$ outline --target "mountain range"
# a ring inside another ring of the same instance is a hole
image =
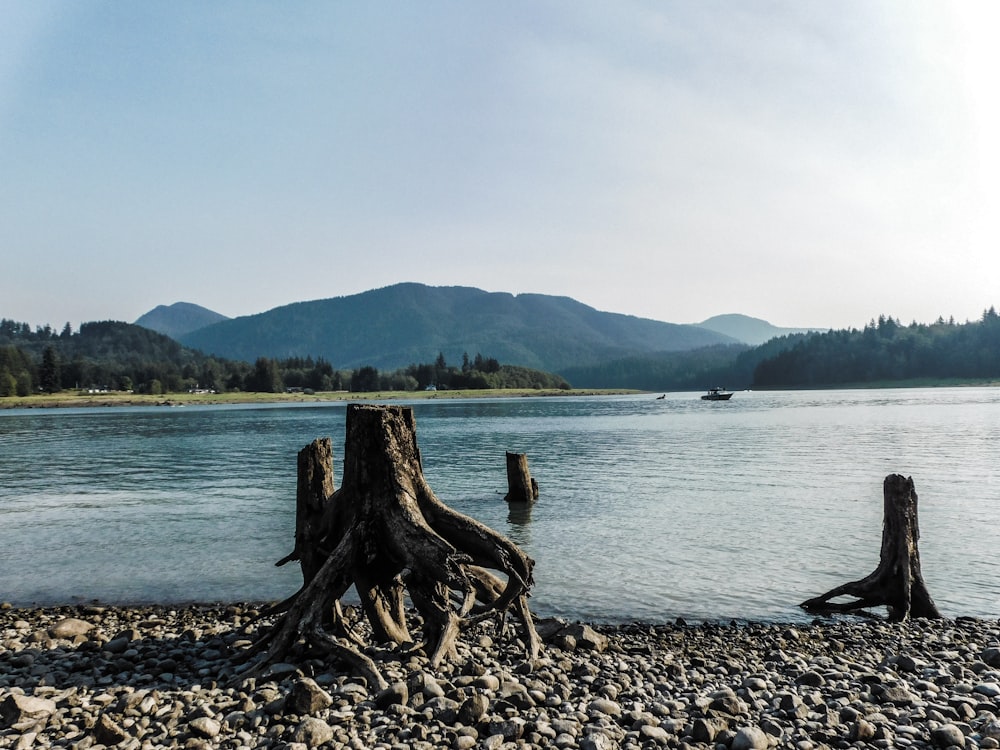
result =
[[[728,336],[742,343],[753,346],[758,346],[776,337],[781,336],[814,332],[819,329],[784,327],[775,326],[764,320],[740,314],[725,314],[712,317],[696,325]]]
[[[698,324],[675,324],[597,310],[568,297],[533,294],[496,293],[468,287],[434,287],[416,283],[403,283],[348,296],[296,303],[233,319],[189,302],[157,307],[139,318],[135,324],[169,335],[184,345],[220,357],[252,362],[257,358],[322,357],[338,368],[356,368],[368,364],[384,370],[434,360],[440,352],[451,363],[479,353],[506,363],[555,372],[569,367],[591,365],[641,354],[682,351],[722,344],[757,344],[779,335],[805,330],[776,327],[762,320],[740,315],[720,315]]]
[[[168,306],[160,305],[146,313],[136,320],[135,324],[158,332],[175,339],[191,332],[228,319],[228,317],[195,304],[184,302],[178,302]]]

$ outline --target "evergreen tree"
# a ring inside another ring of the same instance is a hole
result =
[[[364,366],[353,372],[351,379],[350,386],[351,392],[369,392],[379,390],[379,374],[377,369],[371,366]]]
[[[61,390],[60,373],[60,365],[58,355],[54,347],[50,345],[46,347],[43,353],[42,362],[39,373],[41,389],[49,393],[54,393]]]
[[[249,391],[276,393],[283,390],[282,381],[277,361],[266,357],[261,357],[256,360],[253,373],[246,384]]]
[[[17,392],[17,380],[7,369],[0,369],[0,397],[5,397],[14,396]]]
[[[30,373],[26,370],[21,370],[16,377],[16,395],[23,397],[31,395],[32,391],[32,378]]]

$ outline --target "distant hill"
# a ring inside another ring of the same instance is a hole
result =
[[[136,320],[134,324],[177,339],[186,334],[204,327],[230,319],[225,316],[195,304],[184,302],[178,302],[168,306],[161,305],[146,313]]]
[[[695,325],[730,337],[741,343],[757,346],[779,336],[813,332],[821,329],[795,328],[777,327],[764,320],[740,314],[725,314],[712,317]]]
[[[432,360],[441,352],[450,364],[461,360],[463,353],[480,354],[508,363],[548,371],[610,360],[648,352],[681,351],[706,346],[735,343],[730,336],[698,326],[673,324],[597,310],[567,297],[527,294],[492,293],[469,287],[434,287],[413,283],[404,283],[349,296],[292,304],[255,315],[227,320],[181,335],[179,340],[187,346],[222,357],[252,361],[259,357],[317,356],[325,358],[339,368],[353,368],[368,364],[384,370]]]

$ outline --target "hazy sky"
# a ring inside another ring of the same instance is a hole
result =
[[[134,319],[158,304],[189,301],[235,317],[289,303],[345,295],[406,281],[569,296],[600,309],[680,323],[735,311],[789,326],[860,327],[881,313],[920,323],[952,315],[961,322],[1000,302],[1000,44],[1000,3],[929,0],[785,2],[464,2],[60,2],[0,0],[0,316],[34,324]]]

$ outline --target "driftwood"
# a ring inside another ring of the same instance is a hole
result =
[[[339,600],[354,585],[374,640],[385,643],[412,644],[404,603],[406,593],[420,617],[424,649],[433,668],[456,654],[456,640],[463,628],[493,618],[502,633],[508,610],[520,620],[522,639],[529,659],[536,658],[541,647],[527,604],[534,562],[512,542],[480,523],[447,507],[435,496],[423,477],[412,409],[404,406],[348,405],[343,484],[322,506],[320,523],[301,524],[313,530],[300,536],[297,518],[296,549],[288,558],[303,561],[304,587],[272,610],[283,614],[251,649],[248,656],[265,653],[250,669],[257,674],[273,663],[287,660],[303,639],[311,647],[343,658],[374,687],[387,685],[372,659],[362,651],[367,644],[345,626]],[[306,571],[307,550],[324,561],[311,577]]]
[[[510,502],[520,502],[529,503],[537,500],[539,493],[537,482],[531,476],[528,468],[527,455],[523,453],[516,453],[506,452],[506,468],[508,483],[508,493],[504,499]]]
[[[899,621],[912,617],[941,618],[940,614],[927,590],[922,576],[918,548],[919,532],[917,512],[917,497],[912,479],[894,473],[884,479],[884,514],[880,561],[877,569],[865,578],[839,586],[822,595],[803,602],[800,606],[810,612],[823,613],[846,613],[883,605],[887,607],[889,619]],[[854,601],[838,602],[829,601],[840,596],[856,597]]]

